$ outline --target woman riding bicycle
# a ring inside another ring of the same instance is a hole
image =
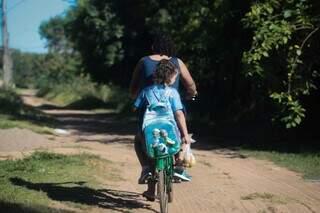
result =
[[[162,59],[166,59],[173,63],[178,70],[178,74],[175,81],[171,86],[179,91],[179,86],[180,80],[186,91],[187,96],[186,98],[195,96],[197,94],[196,87],[195,83],[191,76],[189,71],[184,63],[178,58],[174,56],[174,43],[166,36],[159,34],[155,38],[151,47],[153,54],[142,58],[141,59],[136,66],[133,74],[130,86],[130,95],[132,99],[135,99],[140,91],[145,88],[153,84],[152,76],[155,69],[158,64]],[[139,130],[135,138],[135,150],[140,163],[142,167],[141,175],[139,179],[139,183],[143,183],[149,172],[149,164],[148,159],[144,150],[144,146],[141,133]],[[145,109],[139,109],[139,125],[141,128],[142,120]],[[183,138],[183,140],[187,140],[189,143],[189,136],[185,136],[188,138]]]
[[[172,141],[172,144],[180,143],[180,135],[181,133],[182,142],[189,143],[191,139],[189,136],[186,123],[185,116],[183,112],[183,106],[181,102],[180,96],[178,92],[175,88],[169,86],[175,82],[178,74],[178,71],[176,67],[173,63],[166,59],[162,59],[158,64],[152,76],[154,84],[141,90],[134,104],[135,109],[149,108],[144,115],[143,122],[140,132],[142,134],[148,126],[148,124],[152,124],[153,119],[159,120],[165,116],[165,120],[173,124],[175,131],[174,137],[179,139],[176,141]],[[148,181],[148,190],[142,194],[149,200],[154,200],[155,182]],[[178,152],[180,146],[178,145],[176,151],[173,152],[173,154]],[[158,109],[158,111],[153,111],[151,109]],[[158,143],[154,145],[158,146]],[[151,161],[149,167],[152,163]]]

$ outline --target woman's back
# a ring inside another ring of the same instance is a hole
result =
[[[153,84],[152,75],[155,70],[156,67],[160,61],[161,60],[157,60],[153,59],[149,56],[146,56],[142,58],[141,75],[141,80],[140,78],[141,86],[140,88],[143,89]],[[174,57],[172,57],[168,60],[171,62],[176,66],[179,71],[179,65],[178,58]],[[179,90],[179,73],[175,81],[171,86],[172,87],[178,90]]]

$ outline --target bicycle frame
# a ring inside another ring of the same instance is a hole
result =
[[[157,156],[155,159],[155,168],[157,172],[164,170],[165,171],[168,178],[169,179],[168,182],[171,181],[172,181],[173,175],[173,156],[167,155],[163,155],[165,156]],[[167,180],[166,182],[167,183]]]
[[[146,143],[146,148],[147,154],[153,161],[153,172],[152,176],[149,180],[148,184],[150,183],[149,187],[155,187],[157,184],[157,193],[160,205],[160,213],[168,213],[168,203],[173,201],[173,196],[173,186],[172,188],[174,169],[173,170],[174,157],[174,153],[180,149],[180,138],[177,138],[177,132],[176,126],[171,123],[164,120],[159,119],[154,122],[149,124],[144,130],[144,134]],[[164,145],[164,149],[162,146],[159,145]],[[171,142],[174,141],[174,143]]]
[[[154,180],[158,183],[157,192],[159,198],[160,204],[160,212],[163,213],[167,213],[168,211],[168,202],[172,202],[173,198],[173,190],[172,186],[173,180],[173,156],[168,154],[158,156],[157,154],[159,153],[156,153],[155,164],[155,171],[153,175]]]

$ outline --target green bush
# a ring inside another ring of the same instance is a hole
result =
[[[17,127],[30,129],[36,132],[43,133],[52,133],[51,128],[48,127],[52,125],[54,121],[52,118],[38,110],[30,106],[24,104],[22,99],[14,90],[6,89],[0,89],[0,128],[4,129],[7,128],[12,128]]]
[[[22,100],[13,90],[1,89],[0,89],[0,113],[9,114],[15,114],[15,115],[24,113],[25,108]]]
[[[73,76],[72,81],[62,82],[58,84],[49,84],[43,87],[39,88],[37,95],[45,98],[57,104],[68,108],[79,109],[93,109],[110,108],[114,109],[118,111],[122,111],[126,106],[130,102],[126,91],[119,87],[112,85],[100,85],[91,81],[89,77],[82,77],[84,76],[77,77]]]
[[[25,104],[24,104],[22,99],[14,90],[8,89],[0,89],[0,114],[10,115],[10,116],[29,119],[34,120],[47,120],[50,118],[49,117],[40,111],[32,107]]]

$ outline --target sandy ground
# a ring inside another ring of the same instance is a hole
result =
[[[169,206],[169,212],[203,213],[222,212],[252,212],[256,213],[271,212],[291,212],[301,213],[308,212],[320,212],[320,182],[309,182],[302,179],[301,175],[278,166],[270,162],[245,157],[227,149],[221,149],[198,146],[194,151],[197,161],[197,165],[189,171],[193,178],[191,182],[187,182],[174,184],[174,201]],[[135,124],[131,122],[117,119],[112,114],[95,113],[88,111],[82,111],[55,109],[48,109],[44,107],[44,112],[53,115],[60,121],[61,128],[69,130],[70,135],[62,137],[38,135],[27,130],[12,129],[0,131],[0,157],[15,157],[20,154],[40,147],[62,153],[88,152],[116,162],[122,172],[123,180],[112,184],[106,183],[100,187],[105,194],[112,198],[93,206],[90,212],[159,212],[159,202],[146,202],[141,195],[146,186],[137,184],[140,168],[133,149],[133,135],[135,131]],[[35,98],[31,95],[25,94],[24,99],[26,103],[37,106],[41,106],[41,99]],[[63,208],[63,204],[58,207]]]

